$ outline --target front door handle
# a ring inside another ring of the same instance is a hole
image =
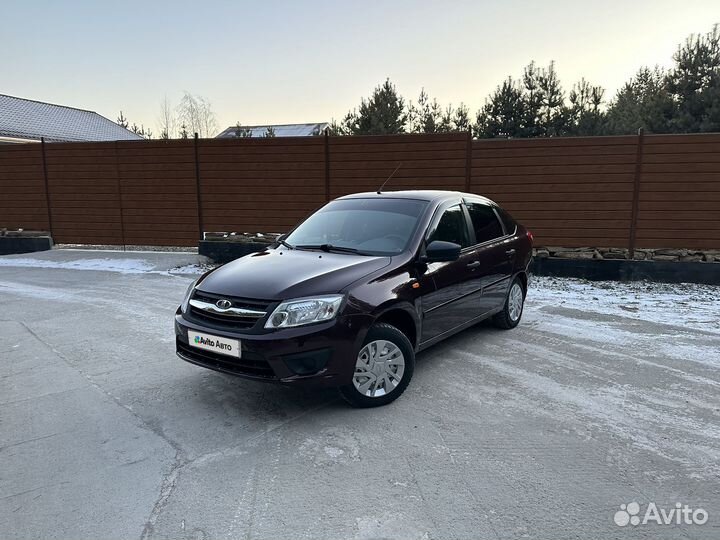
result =
[[[475,268],[480,266],[481,264],[481,262],[479,261],[475,261],[467,264],[467,268]]]
[[[506,250],[506,252],[505,252],[508,257],[515,255],[516,251],[515,249],[508,249],[510,250]]]

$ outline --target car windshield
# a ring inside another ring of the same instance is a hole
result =
[[[372,199],[359,198],[332,201],[307,219],[285,238],[286,243],[299,249],[323,249],[329,251],[356,253],[371,255],[395,255],[405,250],[417,227],[420,215],[428,204],[423,200],[382,198]]]

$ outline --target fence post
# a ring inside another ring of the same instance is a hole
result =
[[[199,159],[199,150],[198,152],[199,138],[198,133],[194,133],[194,154],[195,166],[196,188],[197,214],[198,222],[199,240],[204,240],[204,233],[203,210],[201,185]]]
[[[642,172],[643,146],[644,138],[644,128],[639,128],[637,136],[637,143],[636,158],[634,180],[632,205],[629,244],[629,260],[634,259],[634,255],[636,242],[638,214],[639,212],[639,205],[640,183]]]
[[[48,172],[47,170],[45,140],[44,137],[41,137],[41,151],[43,171],[44,182],[48,225],[50,235],[52,238],[53,232],[52,216],[49,192]]]
[[[324,149],[325,171],[325,198],[326,202],[330,202],[330,178],[329,143],[329,131],[327,128],[324,133]]]
[[[126,241],[124,223],[123,198],[122,193],[121,179],[119,163],[118,148],[118,144],[116,140],[113,145],[115,157],[116,179],[118,194],[118,200],[120,217],[121,237],[121,241],[123,246],[123,250],[126,251]]]
[[[471,178],[472,156],[472,133],[469,129],[467,133],[466,146],[466,162],[465,169],[466,167],[465,176],[465,192],[469,193],[471,188]]]

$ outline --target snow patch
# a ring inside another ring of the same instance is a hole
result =
[[[146,261],[137,259],[96,258],[90,259],[79,259],[71,261],[56,261],[28,258],[0,258],[0,267],[19,267],[64,269],[75,270],[87,270],[117,272],[125,274],[132,274],[145,273],[152,270],[155,266]]]
[[[556,307],[558,306],[645,321],[697,329],[720,334],[720,286],[684,283],[678,284],[657,283],[640,281],[636,282],[590,281],[579,279],[531,276],[527,300],[528,306],[539,307],[545,305]]]
[[[28,257],[26,258],[0,258],[0,267],[17,268],[48,268],[53,269],[103,271],[127,274],[140,274],[144,273],[190,275],[199,275],[219,266],[215,264],[203,263],[192,263],[176,267],[166,271],[154,270],[155,265],[147,260],[135,258],[84,258],[67,261],[58,261]]]
[[[219,266],[215,264],[187,264],[189,265],[180,266],[169,270],[168,273],[175,274],[191,274],[193,275],[198,274],[202,274]]]
[[[338,458],[344,454],[346,452],[340,448],[339,448],[332,446],[326,446],[325,445],[324,450],[327,455],[332,458]]]

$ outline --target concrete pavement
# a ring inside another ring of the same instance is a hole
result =
[[[188,365],[175,357],[172,315],[193,275],[168,273],[169,269],[198,262],[197,254],[108,252],[60,251],[0,258],[0,528],[3,538],[264,538],[443,539],[466,538],[717,538],[720,534],[720,333],[676,324],[670,312],[644,320],[629,312],[594,311],[590,295],[584,310],[561,304],[562,291],[532,289],[522,324],[511,332],[484,326],[471,329],[419,355],[414,379],[405,394],[387,408],[351,410],[332,391],[308,392],[246,381]],[[709,519],[705,525],[616,525],[612,519],[622,504],[633,502],[672,509],[677,502],[708,511]]]

